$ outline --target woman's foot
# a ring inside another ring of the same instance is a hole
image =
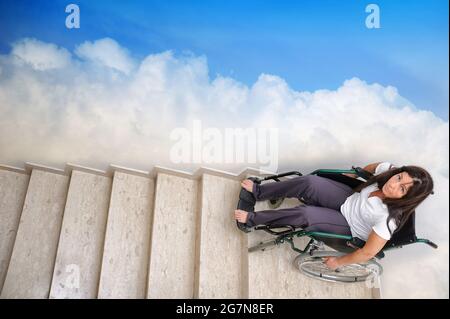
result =
[[[248,212],[238,209],[236,209],[234,213],[235,213],[235,218],[238,222],[242,223],[246,223],[248,218]]]
[[[252,180],[246,179],[241,182],[241,186],[249,192],[252,193],[253,188],[253,184],[254,182]]]

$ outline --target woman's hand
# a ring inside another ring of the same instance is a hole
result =
[[[324,258],[326,266],[332,270],[336,270],[338,267],[342,266],[338,257],[326,257]]]
[[[376,232],[372,230],[369,235],[368,239],[363,248],[355,250],[354,252],[338,257],[325,257],[324,261],[327,266],[328,267],[333,270],[340,267],[351,264],[364,263],[371,259],[375,257],[378,252],[383,249],[383,248],[388,241],[376,234]]]

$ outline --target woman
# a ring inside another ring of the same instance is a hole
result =
[[[346,185],[330,179],[314,175],[301,176],[280,182],[259,184],[247,179],[241,182],[242,187],[254,194],[256,200],[261,200],[285,197],[294,197],[300,199],[307,204],[291,208],[256,212],[246,212],[242,210],[235,210],[235,219],[250,227],[262,224],[269,225],[292,225],[310,231],[321,231],[347,235],[360,238],[366,241],[364,247],[344,256],[327,258],[325,262],[329,268],[334,269],[348,264],[364,262],[372,258],[383,248],[394,232],[399,230],[404,224],[410,215],[421,202],[433,192],[433,180],[429,173],[423,168],[416,166],[404,166],[397,168],[388,162],[368,164],[364,169],[375,175],[371,178],[354,189]]]

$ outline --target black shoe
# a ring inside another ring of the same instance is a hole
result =
[[[236,208],[247,212],[254,212],[254,207],[256,203],[256,200],[252,192],[250,192],[243,188],[242,187],[239,196],[239,200]],[[237,225],[238,228],[242,231],[246,233],[251,232],[253,228],[249,226],[245,223],[243,223],[236,221]],[[256,182],[257,178],[251,177],[247,179],[254,181],[252,182]]]

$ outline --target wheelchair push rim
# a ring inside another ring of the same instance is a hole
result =
[[[338,257],[346,254],[336,251],[313,251],[310,253],[302,254],[296,257],[293,264],[298,268],[300,272],[309,277],[326,281],[347,283],[360,282],[368,280],[372,280],[376,277],[380,276],[382,272],[382,266],[374,260],[372,259],[364,263],[346,265],[333,270],[327,267],[323,259],[326,257]]]

